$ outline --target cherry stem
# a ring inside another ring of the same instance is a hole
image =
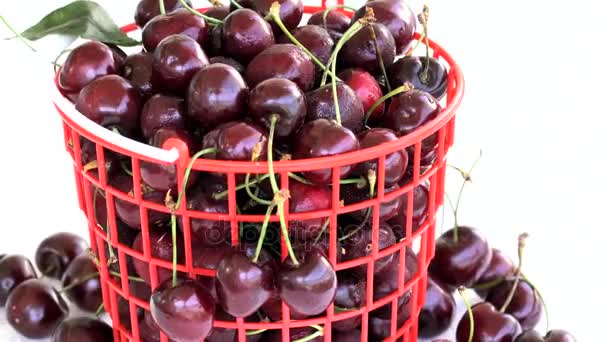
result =
[[[529,278],[522,273],[522,277],[535,292],[539,298],[543,307],[545,314],[546,327],[545,328],[546,332],[548,332],[550,327],[549,320],[549,311],[545,300],[541,293],[538,289],[529,279]]]
[[[263,223],[261,229],[256,248],[254,258],[253,256],[252,262],[257,264],[259,256],[260,255],[265,238],[267,232],[267,228],[269,224],[270,217],[275,206],[275,205],[274,201],[272,204],[268,206]]]
[[[259,329],[257,330],[251,330],[246,332],[245,335],[247,336],[251,336],[260,334],[265,332],[269,329]]]
[[[305,342],[310,341],[316,339],[316,338],[324,335],[324,332],[322,327],[316,328],[315,326],[311,326],[318,330],[316,332],[310,335],[300,339],[293,341],[296,342]],[[318,329],[320,328],[320,330]]]
[[[419,39],[416,42],[415,46],[411,49],[409,51],[405,56],[406,57],[408,57],[412,55],[421,43],[421,41],[427,36],[423,33]]]
[[[330,222],[329,218],[327,218],[323,224],[322,228],[321,226],[321,230],[318,234],[314,241],[314,245],[315,245],[319,242],[321,238],[324,234],[328,227]]]
[[[339,241],[343,241],[351,237],[359,232],[365,225],[368,221],[370,217],[372,212],[372,208],[368,207],[364,218],[360,224],[354,229],[346,235],[339,238]],[[374,197],[377,178],[375,170],[368,170],[368,180],[370,188],[369,190],[370,200]]]
[[[160,13],[161,15],[165,15],[166,14],[166,10],[164,2],[164,0],[159,0],[159,7]]]
[[[353,12],[355,12],[358,10],[354,8],[346,5],[334,5],[336,6],[332,6],[325,9],[322,16],[323,24],[323,28],[327,31],[329,31],[327,27],[327,17],[328,15],[332,10],[342,8],[347,9]]]
[[[55,73],[59,70],[57,69],[61,67],[63,66],[60,64],[59,65],[59,60],[64,54],[73,50],[74,49],[64,49],[63,51],[59,53],[59,54],[52,63],[54,66],[54,71]]]
[[[190,175],[195,162],[201,157],[207,154],[218,153],[218,148],[207,148],[196,153],[191,159],[184,173],[184,177],[182,185],[182,190],[179,192],[177,202],[173,202],[171,198],[171,190],[167,191],[167,196],[164,203],[171,209],[171,228],[173,253],[172,260],[173,264],[172,271],[172,281],[173,287],[177,286],[177,218],[175,213],[179,208],[183,199]]]
[[[269,205],[273,202],[272,201],[266,200],[261,198],[251,191],[251,189],[250,185],[254,182],[250,182],[250,175],[248,172],[245,177],[245,188],[247,193],[251,199],[259,204],[264,205]],[[254,181],[256,185],[259,182],[255,181]],[[256,188],[257,191],[260,188]]]
[[[278,185],[274,172],[273,157],[273,143],[275,130],[277,121],[279,120],[279,115],[273,114],[270,118],[270,124],[268,141],[267,146],[267,158],[268,166],[270,177],[270,181],[272,189],[275,194],[280,191]]]
[[[311,58],[314,63],[327,73],[329,73],[329,66],[326,67],[315,55],[296,39],[286,27],[282,21],[280,17],[280,5],[278,2],[274,2],[271,6],[269,13],[270,18],[272,18],[277,25],[285,35],[293,44],[297,46],[301,49]],[[336,79],[335,72],[331,73],[332,78]]]
[[[454,243],[458,243],[458,212],[460,205],[462,196],[466,183],[472,182],[470,175],[477,165],[480,160],[482,156],[482,152],[480,151],[479,155],[474,162],[470,168],[466,173],[460,171],[463,178],[463,182],[459,191],[457,199],[456,206],[453,206],[449,196],[447,196],[450,205],[453,212],[454,218],[453,239]]]
[[[472,287],[472,289],[479,290],[487,290],[491,289],[504,282],[508,278],[501,277],[485,283],[478,284]]]
[[[202,18],[209,23],[215,25],[219,25],[223,24],[223,21],[205,15],[199,12],[193,8],[189,5],[187,3],[185,0],[179,0],[182,6],[193,14],[197,16]]]
[[[321,81],[320,85],[321,87],[325,85],[327,81],[327,77],[329,73],[330,68],[333,64],[334,61],[337,57],[339,51],[346,42],[363,27],[358,20],[351,26],[347,30],[336,44],[334,50],[330,56],[328,60],[327,67],[322,68],[325,72],[324,71]]]
[[[288,176],[288,177],[297,181],[304,184],[310,185],[314,184],[304,178],[298,175],[293,173],[289,173]]]
[[[368,183],[368,180],[364,177],[358,177],[360,178],[344,179],[340,180],[340,184],[342,185],[355,184],[357,185],[357,188],[361,188],[365,187]]]
[[[511,302],[514,296],[520,281],[522,272],[523,256],[523,251],[525,246],[525,242],[528,237],[528,233],[522,233],[518,238],[518,266],[514,282],[512,287],[505,301],[499,311],[500,313],[504,313]]]
[[[80,279],[74,279],[76,280],[67,286],[62,288],[60,292],[64,293],[70,290],[75,287],[83,284],[88,281],[99,277],[100,273],[98,272],[94,272]]]
[[[389,81],[386,70],[381,51],[378,43],[377,38],[375,31],[375,29],[370,25],[369,27],[374,45],[379,66],[386,83],[387,88],[389,92],[393,89],[392,88]]]
[[[101,267],[101,264],[96,255],[89,249],[88,257],[89,255],[89,257],[97,267]],[[128,275],[127,278],[130,280],[137,282],[145,282],[142,278]],[[123,276],[121,273],[109,270],[108,269],[108,273],[113,276],[121,278]]]
[[[234,189],[237,191],[242,190],[248,188],[246,187],[258,184],[262,181],[267,179],[271,176],[268,174],[264,174],[263,176],[259,176],[256,180],[250,180],[249,182],[245,181],[245,183],[241,184]],[[288,176],[292,179],[304,184],[312,185],[312,183],[300,176],[293,173],[289,173]],[[226,190],[221,192],[215,193],[211,196],[216,200],[222,199],[227,196],[229,191]],[[359,178],[357,181],[360,182]],[[246,177],[247,179],[247,174]]]
[[[425,67],[420,77],[421,81],[425,84],[428,80],[428,73],[430,61],[429,47],[428,36],[428,25],[429,11],[429,7],[425,4],[423,8],[423,12],[419,16],[419,20],[423,27],[426,51],[426,60]]]
[[[405,83],[405,84],[391,91],[383,96],[374,103],[370,108],[365,115],[364,122],[366,125],[368,121],[373,112],[381,105],[387,100],[392,97],[411,90],[414,89],[413,85],[410,83]]]
[[[474,317],[472,309],[469,301],[466,295],[466,290],[464,287],[460,287],[459,286],[458,291],[461,297],[462,298],[468,313],[470,323],[469,324],[469,335],[468,342],[472,342],[473,341],[474,333]]]
[[[34,52],[38,52],[37,51],[32,45],[31,46],[25,38],[12,27],[4,17],[0,15],[0,19],[9,30],[22,42],[30,49]]]
[[[232,4],[238,9],[243,9],[244,7],[235,0],[230,0],[231,4]]]
[[[95,316],[98,317],[99,317],[104,310],[104,303],[101,303],[97,310],[96,309]]]
[[[132,171],[125,165],[124,161],[121,161],[120,164],[123,171],[127,174],[132,177],[133,175]]]

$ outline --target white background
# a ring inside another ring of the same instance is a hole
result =
[[[465,100],[458,115],[455,147],[450,162],[467,168],[482,148],[484,156],[473,176],[475,181],[466,191],[459,222],[480,228],[493,244],[515,257],[516,237],[521,231],[530,233],[524,269],[542,290],[551,312],[551,327],[569,329],[583,342],[608,340],[608,334],[600,324],[605,321],[606,295],[606,200],[608,193],[606,178],[606,105],[608,74],[605,66],[608,38],[603,1],[543,1],[539,0],[483,1],[433,0],[431,6],[430,35],[441,43],[460,63],[467,81]],[[0,190],[1,228],[0,251],[31,256],[38,242],[51,233],[61,231],[86,232],[85,221],[77,206],[70,162],[63,148],[61,123],[48,98],[51,81],[51,61],[66,43],[60,39],[46,39],[35,44],[39,52],[35,55],[17,41],[0,41]],[[3,0],[0,4],[0,13],[20,31],[56,7],[66,4],[67,0],[45,0],[15,1]],[[130,22],[136,4],[134,0],[99,0],[119,24]],[[24,341],[18,337],[0,319],[0,341]],[[459,184],[459,177],[451,173],[449,188],[453,197]],[[11,35],[0,26],[0,38]],[[194,1],[195,5],[206,6],[204,1]]]

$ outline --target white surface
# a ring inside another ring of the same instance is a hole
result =
[[[601,1],[462,1],[436,0],[431,2],[431,33],[460,63],[467,81],[466,95],[457,120],[456,145],[451,155],[451,164],[468,167],[481,148],[485,154],[474,176],[474,182],[466,191],[459,222],[483,229],[493,245],[515,257],[516,235],[524,230],[531,235],[526,252],[525,271],[542,290],[551,311],[551,327],[570,329],[582,342],[608,340],[608,334],[600,325],[607,302],[603,286],[605,280],[606,196],[608,189],[605,174],[607,144],[605,140],[607,74],[605,66],[607,28]],[[17,41],[0,41],[0,90],[2,121],[0,132],[1,160],[0,182],[3,237],[0,241],[0,252],[32,254],[38,242],[51,233],[61,231],[86,232],[85,220],[78,209],[70,161],[63,148],[61,123],[49,100],[50,64],[65,43],[60,39],[47,39],[35,44],[40,53],[34,54]],[[26,2],[1,1],[0,13],[19,29],[23,29],[67,0],[31,0]],[[136,1],[101,1],[118,23],[130,22]],[[0,319],[0,341],[24,342]],[[451,174],[449,188],[452,195],[459,184],[458,176]],[[11,35],[0,26],[0,38]]]

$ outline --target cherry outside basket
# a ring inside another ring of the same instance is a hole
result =
[[[332,303],[324,315],[304,320],[291,320],[288,307],[283,303],[282,321],[276,322],[246,322],[241,318],[230,321],[215,320],[214,328],[232,329],[233,341],[249,341],[246,332],[260,329],[281,330],[283,342],[289,342],[289,329],[314,325],[322,326],[325,334],[315,340],[332,341],[332,323],[359,316],[361,320],[361,341],[375,340],[372,329],[379,325],[390,326],[390,336],[384,336],[386,341],[417,341],[418,314],[425,299],[428,265],[434,253],[434,244],[436,213],[443,200],[446,155],[454,140],[454,115],[463,95],[463,75],[455,62],[439,45],[429,40],[434,57],[439,58],[449,69],[447,95],[442,102],[443,110],[439,116],[416,131],[395,141],[378,146],[341,155],[316,159],[276,161],[274,166],[282,188],[289,188],[289,173],[327,169],[333,170],[331,209],[302,213],[289,213],[289,202],[285,203],[286,220],[297,220],[329,217],[329,260],[337,271],[363,265],[367,268],[366,306],[350,311],[336,310]],[[172,269],[172,262],[151,257],[150,231],[149,212],[170,214],[170,209],[161,202],[146,199],[141,187],[133,187],[132,191],[124,191],[111,187],[104,166],[109,155],[121,154],[131,161],[133,184],[141,184],[140,163],[175,165],[180,192],[184,172],[190,160],[190,152],[183,143],[171,139],[161,150],[118,135],[95,124],[76,111],[72,103],[61,95],[55,86],[54,104],[63,121],[65,145],[73,160],[79,203],[87,218],[92,250],[99,260],[104,307],[112,319],[115,341],[140,341],[140,326],[145,323],[144,311],[149,309],[149,289],[129,281],[134,259],[149,267],[151,288],[157,287],[159,273]],[[203,157],[194,164],[194,170],[224,174],[226,178],[229,205],[227,213],[217,214],[189,210],[183,204],[176,213],[180,219],[193,218],[230,222],[232,246],[239,244],[239,228],[242,223],[262,223],[264,215],[240,215],[237,211],[237,187],[246,173],[263,174],[269,172],[266,162],[242,162],[207,160]],[[369,207],[373,208],[372,244],[370,256],[344,262],[337,262],[338,215]],[[365,201],[344,205],[340,192],[340,167],[369,160],[378,160],[376,197]],[[403,200],[405,215],[401,240],[389,248],[379,250],[379,212],[381,204],[396,200],[399,196]],[[374,261],[389,255],[399,258],[397,276],[399,286],[395,291],[381,298],[374,298]],[[396,190],[384,193],[385,156],[402,149],[407,149],[410,155],[409,179]],[[190,220],[186,219],[184,231],[178,230],[185,254],[177,270],[191,277],[214,277],[213,270],[193,266],[193,249],[196,245],[191,236]],[[143,240],[142,253],[131,247],[133,229],[126,227],[116,218],[116,202],[138,207]],[[422,155],[422,141],[430,137],[436,138],[438,143],[430,155]],[[97,159],[97,169],[84,170],[83,160],[87,158]],[[326,8],[324,0],[321,6],[305,6],[305,12],[310,13]],[[281,239],[282,258],[287,256],[285,245]],[[135,31],[136,25],[124,27],[126,32]],[[374,314],[381,309],[385,312],[383,317]],[[278,215],[273,215],[270,222],[278,222]],[[164,342],[168,339],[161,334],[160,340]]]

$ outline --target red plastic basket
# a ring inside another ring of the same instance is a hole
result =
[[[439,58],[449,69],[447,94],[442,113],[436,118],[416,131],[395,141],[378,146],[341,155],[315,159],[280,161],[275,162],[275,172],[281,175],[281,188],[288,188],[290,180],[287,173],[324,169],[333,169],[332,206],[327,210],[302,213],[289,213],[289,202],[285,203],[287,220],[329,217],[329,258],[336,271],[367,264],[367,305],[357,310],[336,313],[332,304],[323,316],[301,320],[290,320],[288,307],[283,303],[283,319],[279,322],[246,322],[241,318],[231,321],[215,321],[214,328],[235,329],[235,341],[246,342],[246,331],[265,329],[281,329],[283,342],[289,342],[289,329],[314,325],[321,325],[326,333],[320,338],[327,342],[332,340],[332,323],[361,315],[361,341],[368,340],[373,311],[390,304],[390,334],[385,341],[415,341],[417,337],[418,314],[425,300],[427,268],[434,253],[435,222],[437,210],[443,201],[446,155],[454,140],[454,117],[463,95],[464,80],[458,65],[439,45],[429,40],[434,57]],[[151,147],[113,133],[95,124],[76,111],[73,105],[55,88],[54,104],[63,121],[65,145],[73,160],[79,203],[87,218],[92,249],[103,266],[108,263],[108,244],[114,248],[117,259],[114,269],[121,277],[112,276],[112,267],[100,267],[104,305],[113,322],[115,341],[140,341],[141,310],[149,310],[149,303],[135,296],[128,278],[129,258],[145,262],[149,267],[152,289],[158,284],[158,269],[172,269],[172,262],[151,257],[148,215],[148,210],[169,213],[169,209],[161,204],[144,200],[141,188],[135,186],[131,195],[109,186],[104,164],[108,152],[119,153],[131,159],[133,172],[133,184],[141,184],[140,165],[142,161],[176,166],[180,191],[184,172],[190,160],[190,154],[185,145],[172,140],[162,149]],[[228,190],[229,210],[224,214],[213,214],[188,210],[182,205],[177,214],[182,217],[229,221],[231,225],[233,246],[239,244],[239,222],[263,222],[264,215],[241,215],[237,213],[236,197],[237,175],[249,173],[262,174],[269,172],[266,162],[238,162],[199,159],[194,165],[194,170],[226,174]],[[340,263],[336,261],[337,220],[338,214],[373,207],[372,252],[367,257]],[[339,184],[340,166],[378,159],[378,185],[376,198],[348,205],[342,205]],[[405,195],[407,199],[404,238],[395,245],[380,251],[378,245],[379,215],[380,204],[394,199]],[[143,242],[143,254],[120,242],[120,234],[115,211],[116,199],[139,205]],[[409,182],[396,191],[384,194],[385,155],[406,148],[413,152],[411,178]],[[373,261],[397,252],[399,259],[398,279],[399,287],[392,295],[373,301]],[[178,270],[192,277],[203,276],[214,277],[214,270],[193,267],[192,242],[188,219],[186,225],[183,234],[186,261],[178,266]],[[414,189],[422,184],[428,188],[427,218],[421,223],[412,221]],[[94,144],[98,165],[97,172],[84,172],[81,159],[81,138],[85,138]],[[95,187],[104,192],[107,211],[109,235],[98,225]],[[433,163],[425,166],[421,156],[422,140],[436,134],[438,143]],[[410,315],[407,320],[398,322],[398,299],[409,294]],[[406,278],[406,259],[411,248],[417,251],[418,272]],[[310,14],[326,7],[324,0],[322,6],[306,6],[305,11]],[[135,24],[124,27],[127,32],[136,30]],[[282,257],[287,257],[286,246],[282,243]],[[274,214],[270,221],[277,222],[279,218]],[[161,341],[167,341],[167,337],[161,334]]]

